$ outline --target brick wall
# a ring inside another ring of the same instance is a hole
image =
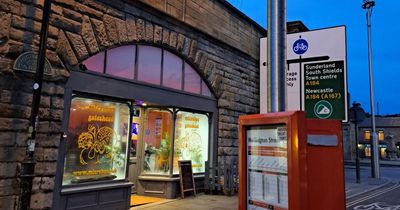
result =
[[[184,20],[166,16],[138,1],[68,0],[53,0],[46,57],[52,64],[52,74],[45,77],[38,126],[37,146],[35,155],[36,163],[31,209],[49,209],[52,205],[53,190],[64,105],[63,97],[65,85],[68,79],[70,70],[74,70],[81,61],[103,50],[122,45],[134,43],[152,44],[173,51],[193,64],[206,81],[210,84],[218,102],[218,155],[236,159],[237,153],[237,120],[239,115],[258,112],[259,95],[258,44],[258,32],[255,27],[228,10],[224,10],[223,5],[215,1],[205,1],[200,6],[209,9],[196,9],[203,15],[212,17],[209,22],[195,22],[195,13],[183,13],[179,10],[180,4],[186,2],[187,11],[198,1],[168,1],[166,11],[177,16],[181,13],[186,16]],[[5,41],[0,47],[0,209],[15,209],[19,193],[19,181],[18,176],[21,162],[24,158],[28,133],[29,118],[32,100],[32,92],[33,74],[15,71],[12,67],[15,60],[21,53],[28,51],[38,51],[40,23],[42,15],[43,1],[27,0],[0,0],[0,40]],[[152,1],[158,10],[160,1]],[[224,22],[217,17],[226,18]],[[222,42],[217,40],[227,40]]]

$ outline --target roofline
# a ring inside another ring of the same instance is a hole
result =
[[[216,0],[225,6],[229,9],[236,13],[240,17],[247,21],[251,24],[255,26],[260,32],[266,35],[267,33],[267,29],[266,29],[260,25],[255,21],[248,16],[230,3],[226,0]],[[301,21],[300,20],[296,20],[294,21],[290,21],[285,24],[287,24],[287,28],[291,25],[296,25],[296,24],[300,26],[300,32],[305,31],[309,31],[308,27]]]
[[[266,34],[267,32],[267,30],[260,25],[248,16],[238,9],[231,4],[226,0],[216,0],[228,8],[229,9],[234,11],[232,12],[234,12],[242,18],[254,25],[257,29],[261,31],[261,32]]]

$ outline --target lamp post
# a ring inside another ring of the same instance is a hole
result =
[[[379,159],[378,150],[378,143],[376,131],[375,120],[374,104],[373,85],[372,61],[372,57],[371,36],[371,16],[373,8],[375,5],[375,1],[373,0],[364,0],[362,6],[362,8],[366,10],[367,27],[368,39],[368,51],[369,71],[370,93],[371,118],[372,124],[372,146],[371,167],[371,172],[372,178],[376,178],[379,179],[380,177]]]

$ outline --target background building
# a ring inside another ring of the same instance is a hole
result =
[[[379,147],[379,157],[382,159],[396,159],[400,158],[400,117],[395,115],[393,116],[376,117],[376,130],[378,135]],[[363,122],[358,125],[358,133],[360,158],[371,158],[371,135],[372,129],[371,122],[371,118],[366,118]],[[350,123],[343,126],[344,145],[345,159],[355,159],[355,128],[354,124]]]

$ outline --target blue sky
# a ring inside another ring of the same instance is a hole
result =
[[[287,0],[287,21],[301,20],[310,30],[341,25],[346,25],[347,35],[347,55],[348,77],[348,90],[351,95],[350,102],[356,101],[361,103],[366,112],[370,112],[369,84],[367,39],[366,16],[365,10],[361,9],[362,0],[326,0],[320,1],[306,0],[302,1],[296,0]],[[372,16],[372,35],[374,86],[375,112],[377,114],[378,112],[376,103],[379,103],[379,114],[383,115],[400,113],[400,47],[397,46],[399,42],[400,32],[399,21],[400,13],[397,8],[400,8],[400,0],[376,0],[376,5],[374,8]],[[267,0],[229,0],[229,2],[262,26],[266,28],[266,8]]]

